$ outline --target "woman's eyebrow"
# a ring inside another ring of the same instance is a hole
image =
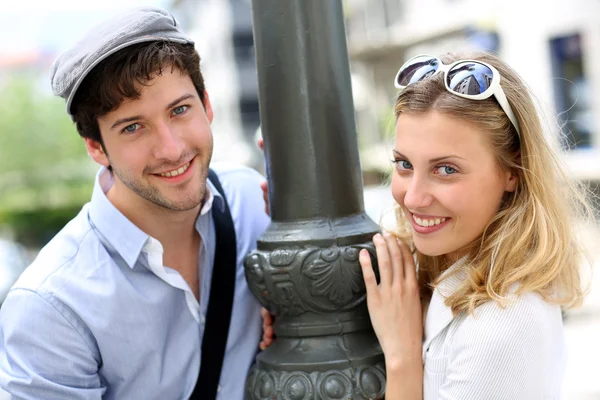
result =
[[[450,154],[443,156],[434,158],[429,160],[430,163],[435,163],[444,160],[454,158],[463,160],[467,160],[464,158],[454,154]],[[407,157],[397,150],[394,149],[393,152],[399,157],[407,159],[409,158]]]

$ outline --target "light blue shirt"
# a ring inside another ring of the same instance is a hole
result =
[[[202,239],[199,261],[200,301],[195,298],[186,282],[178,272],[162,264],[162,247],[158,241],[145,234],[114,207],[105,194],[112,184],[112,175],[102,168],[97,176],[91,202],[48,243],[10,291],[0,311],[0,386],[18,399],[187,399],[193,390],[199,373],[204,325],[209,296],[215,250],[215,234],[211,212],[212,207],[224,207],[223,199],[209,181],[206,200],[196,222],[196,228]],[[227,165],[215,166],[229,204],[236,231],[238,263],[234,305],[219,389],[218,400],[243,400],[245,378],[257,352],[261,333],[260,305],[247,287],[243,266],[244,256],[254,249],[258,238],[267,227],[269,220],[265,213],[259,174],[249,168]]]

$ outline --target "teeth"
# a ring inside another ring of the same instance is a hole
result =
[[[415,216],[413,216],[415,221],[419,226],[428,227],[441,224],[442,223],[446,221],[446,218],[438,218],[429,220],[420,218]]]
[[[190,163],[187,163],[187,164],[176,170],[170,171],[160,174],[160,176],[167,177],[174,177],[179,175],[183,173],[187,170],[190,165]]]

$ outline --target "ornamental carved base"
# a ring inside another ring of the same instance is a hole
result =
[[[257,250],[245,258],[245,269],[248,285],[261,304],[275,316],[274,328],[276,339],[271,346],[259,354],[246,382],[246,400],[294,400],[383,399],[385,391],[385,374],[383,354],[371,327],[366,304],[366,292],[358,257],[360,249],[367,249],[375,262],[375,250],[371,243],[343,246],[333,246],[325,248],[310,245],[300,246],[287,246],[271,251]]]
[[[355,368],[349,368],[342,370],[318,371],[309,373],[305,372],[293,372],[261,370],[255,366],[251,371],[247,381],[247,390],[248,398],[264,400],[306,400],[379,399],[383,398],[385,387],[385,372],[383,363],[379,363],[374,366]]]

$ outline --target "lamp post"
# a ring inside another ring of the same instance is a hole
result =
[[[253,293],[275,317],[274,329],[277,338],[269,348],[259,354],[246,382],[247,399],[382,399],[385,389],[385,372],[383,354],[372,329],[366,307],[364,283],[358,260],[358,252],[365,247],[375,257],[371,238],[380,229],[365,213],[342,7],[341,0],[252,0],[253,22],[258,74],[260,113],[264,142],[272,223],[260,239],[256,251],[245,258],[246,277]]]

